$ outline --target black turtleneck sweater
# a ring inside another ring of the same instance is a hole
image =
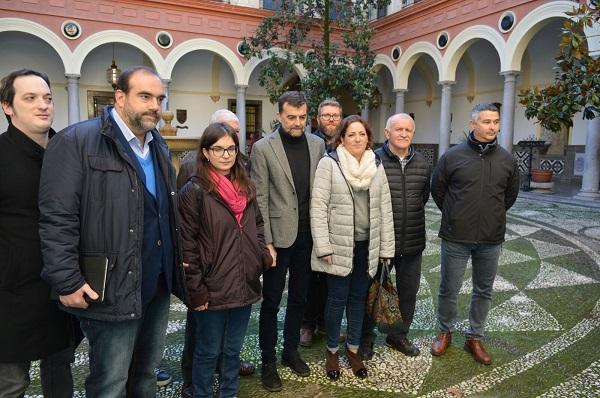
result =
[[[310,232],[310,218],[309,214],[310,196],[310,156],[307,141],[304,134],[298,137],[289,136],[281,127],[279,131],[291,171],[298,203],[298,213],[299,217],[298,232]]]

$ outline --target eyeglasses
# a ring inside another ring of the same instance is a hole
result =
[[[209,148],[212,152],[214,156],[219,157],[223,157],[225,153],[226,151],[228,155],[229,156],[235,156],[238,152],[239,148],[237,146],[233,146],[226,148],[225,148],[218,146],[211,146],[213,147],[209,147]]]
[[[319,116],[325,120],[331,120],[336,121],[340,120],[341,116],[340,114],[323,114]]]

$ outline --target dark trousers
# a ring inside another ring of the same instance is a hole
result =
[[[124,397],[137,398],[155,397],[156,393],[156,380],[155,369],[159,366],[163,354],[165,339],[165,332],[168,322],[170,295],[163,283],[159,283],[159,289],[150,302],[144,306],[141,318],[123,321],[104,321],[81,317],[80,322],[81,328],[89,342],[89,363],[90,373],[85,381],[87,398],[105,397],[118,398]]]
[[[352,349],[358,349],[360,343],[364,319],[369,282],[368,266],[369,246],[369,241],[356,241],[354,248],[353,268],[347,276],[328,275],[328,294],[326,307],[327,349],[333,352],[337,351],[343,315],[345,310],[347,321],[347,334],[346,345]]]
[[[277,329],[277,316],[286,281],[286,277],[289,269],[288,296],[283,335],[283,355],[297,350],[302,320],[306,303],[307,292],[310,276],[310,260],[312,248],[312,240],[310,232],[299,233],[295,242],[288,248],[277,248],[276,266],[263,273],[263,300],[261,305],[259,321],[259,342],[263,364],[276,362]]]
[[[192,384],[192,379],[193,355],[195,348],[196,322],[194,316],[194,310],[188,309],[187,313],[184,344],[181,361],[182,380],[186,384]]]
[[[73,383],[71,369],[71,363],[74,362],[74,347],[69,347],[40,360],[40,376],[43,395],[47,398],[71,398],[73,394]],[[13,363],[0,363],[0,398],[22,398],[30,383],[29,372],[32,361],[25,361]]]
[[[219,375],[218,380],[219,387],[218,396],[222,398],[236,397],[239,386],[239,373],[240,353],[243,343],[251,311],[251,304],[243,307],[219,310],[194,311],[193,316],[196,322],[196,337],[193,371],[194,398],[213,398],[214,371],[217,367]]]
[[[318,328],[324,331],[325,322],[324,315],[327,298],[327,276],[325,273],[312,271],[310,275],[310,279],[308,291],[307,302],[301,327],[314,331]]]
[[[413,320],[415,310],[417,294],[420,286],[422,254],[406,256],[398,255],[394,257],[392,265],[395,269],[396,275],[396,286],[398,293],[400,304],[400,309],[403,321],[400,327],[389,334],[404,338],[408,333]],[[374,339],[375,337],[373,320],[366,316],[363,325],[363,339]],[[381,269],[379,269],[376,278],[380,275]]]

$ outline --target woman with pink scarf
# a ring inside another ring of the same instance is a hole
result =
[[[236,397],[239,384],[240,353],[251,311],[251,305],[261,299],[261,286],[259,278],[263,270],[271,266],[272,260],[265,245],[263,223],[255,198],[255,188],[246,174],[239,151],[239,142],[235,131],[224,123],[213,123],[206,128],[201,138],[198,153],[196,175],[181,188],[178,199],[184,263],[186,267],[186,279],[190,297],[189,307],[194,310],[194,318],[196,322],[196,342],[193,361],[192,378],[195,398],[213,396],[213,376],[215,367],[218,371],[219,397]]]

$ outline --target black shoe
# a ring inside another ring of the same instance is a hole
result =
[[[386,345],[404,354],[404,355],[412,357],[420,355],[420,351],[418,347],[412,343],[405,337],[393,337],[388,335],[386,338]]]
[[[276,363],[265,363],[262,365],[261,378],[262,384],[265,389],[271,392],[277,392],[282,390],[282,384],[281,379],[277,371]]]
[[[293,351],[293,352],[282,354],[282,365],[289,367],[293,373],[297,375],[302,377],[306,377],[310,375],[310,369],[306,363],[302,359],[297,351]]]

